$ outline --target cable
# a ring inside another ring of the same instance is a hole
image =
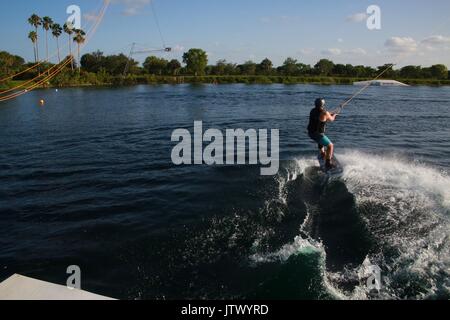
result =
[[[26,89],[22,90],[23,91],[13,93],[7,96],[3,97],[0,98],[0,101],[6,101],[20,96],[34,90],[36,88],[44,83],[49,81],[50,80],[55,76],[73,60],[69,59],[62,64],[64,65],[59,66],[57,70],[53,71],[53,72],[43,79],[42,79]]]
[[[333,113],[339,115],[347,105],[359,95],[365,91],[366,89],[372,85],[372,82],[378,79],[390,69],[394,66],[395,66],[395,64],[391,64],[386,68],[376,77],[368,82],[368,84],[354,94],[347,100],[343,103],[335,110],[334,109]]]
[[[41,61],[37,63],[28,68],[17,73],[6,77],[1,79],[0,78],[0,83],[5,82],[12,79],[29,71],[35,69],[43,64],[47,62],[48,61]],[[57,49],[50,57],[50,59],[55,57],[58,55],[58,51]],[[99,11],[102,10],[105,5],[105,2],[109,2],[111,0],[104,0],[102,5]],[[62,49],[63,50],[59,50],[59,52],[66,50],[65,49],[69,47],[69,45],[65,44]],[[2,93],[6,92],[7,91],[3,91]]]
[[[55,76],[65,67],[70,63],[73,58],[70,58],[61,65],[54,71],[50,74],[44,78],[37,82],[31,86],[19,92],[16,92],[4,97],[0,97],[0,102],[5,101],[18,97],[35,89],[35,88],[48,81]]]
[[[166,44],[163,35],[160,25],[158,17],[156,13],[156,10],[154,4],[154,0],[152,0],[150,1],[153,13],[158,30],[162,41],[163,47],[166,48]]]
[[[43,73],[42,73],[36,77],[18,85],[18,86],[2,91],[0,91],[0,95],[10,92],[23,87],[33,82],[37,79],[43,76],[47,73],[51,73],[49,72],[60,64],[56,64],[54,65]]]
[[[33,90],[37,87],[45,82],[50,80],[54,77],[69,63],[73,62],[73,56],[72,56],[60,66],[58,65],[53,66],[59,66],[56,70],[43,79],[42,79],[33,85],[19,92],[16,92],[7,96],[0,97],[0,101],[6,101],[17,97],[27,93]],[[84,47],[93,36],[103,18],[106,11],[110,3],[110,0],[104,0],[102,5],[101,11],[94,24],[88,32],[85,43],[84,43],[79,47]],[[52,68],[43,73],[49,73]],[[17,87],[11,89],[6,91],[11,91],[17,88]],[[40,75],[32,80],[34,80],[42,76]],[[23,84],[18,87],[24,86]]]

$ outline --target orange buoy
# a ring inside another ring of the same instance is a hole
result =
[[[39,102],[39,103],[41,106],[45,105],[45,100],[43,99],[42,98]]]

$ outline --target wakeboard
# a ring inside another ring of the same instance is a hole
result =
[[[326,166],[326,162],[324,158],[323,158],[321,154],[319,154],[318,159],[320,166],[320,171],[325,174],[329,177],[334,178],[339,178],[343,173],[344,172],[343,167],[336,157],[335,156],[333,162],[335,166],[333,169],[327,169]]]

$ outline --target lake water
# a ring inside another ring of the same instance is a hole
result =
[[[82,269],[82,289],[122,299],[245,298],[288,298],[295,299],[450,298],[450,178],[447,173],[450,166],[450,88],[412,87],[407,88],[371,87],[348,106],[337,122],[329,126],[328,134],[335,144],[338,157],[346,170],[341,180],[323,185],[314,170],[316,147],[306,135],[307,117],[316,97],[325,97],[330,107],[336,106],[356,90],[353,86],[275,85],[266,86],[231,85],[141,86],[121,88],[43,90],[30,93],[0,106],[0,281],[15,273],[63,284],[67,281],[66,267],[77,264]],[[231,129],[280,129],[281,168],[277,176],[262,177],[259,166],[174,166],[171,160],[171,133],[178,128],[192,129],[195,120],[203,120],[204,128]],[[379,294],[369,292],[363,275],[371,264],[381,268],[382,286]],[[37,104],[40,98],[47,100],[44,108]]]

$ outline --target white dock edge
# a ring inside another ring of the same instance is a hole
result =
[[[116,300],[111,298],[110,298],[80,290],[70,289],[65,286],[58,285],[38,280],[15,274],[0,284],[0,300]]]

